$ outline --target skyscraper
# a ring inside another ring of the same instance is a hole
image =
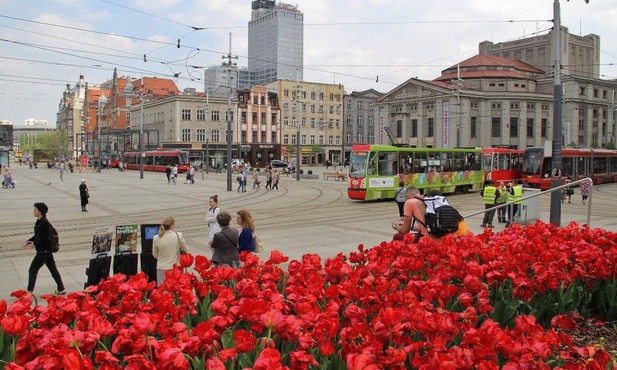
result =
[[[303,15],[296,6],[282,3],[277,4],[272,0],[253,0],[252,5],[252,12],[248,30],[248,68],[251,74],[252,84],[258,84],[262,85],[277,80],[294,80],[303,78]]]

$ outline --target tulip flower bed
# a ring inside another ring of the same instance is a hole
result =
[[[177,266],[158,289],[141,274],[127,279],[120,274],[86,290],[64,297],[48,296],[46,307],[32,305],[33,296],[21,290],[12,294],[17,299],[9,306],[0,300],[0,358],[7,369],[288,369],[608,369],[615,367],[615,357],[599,342],[593,345],[578,346],[566,331],[576,329],[578,316],[609,322],[617,320],[617,233],[570,224],[562,229],[540,222],[524,228],[517,225],[496,234],[489,231],[476,236],[448,237],[439,245],[424,238],[418,245],[402,242],[386,242],[367,250],[360,244],[358,251],[322,261],[318,255],[306,254],[301,261],[289,261],[286,271],[279,266],[289,259],[275,250],[265,262],[252,254],[242,254],[242,268],[212,267],[206,257],[181,256],[181,266]]]

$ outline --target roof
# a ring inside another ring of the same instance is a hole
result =
[[[544,71],[516,59],[506,58],[483,54],[478,54],[446,69],[442,71],[442,75],[433,81],[443,81],[455,79],[459,77],[464,79],[491,78],[510,78],[533,79],[543,75]],[[461,70],[458,73],[457,69]]]
[[[145,89],[150,92],[151,91],[152,95],[159,96],[180,95],[181,91],[177,87],[174,81],[170,79],[165,79],[154,77],[143,77],[143,85]],[[139,91],[141,87],[142,79],[137,79],[132,82],[135,91]]]

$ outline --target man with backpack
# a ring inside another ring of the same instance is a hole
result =
[[[36,254],[32,261],[31,265],[29,269],[28,292],[33,292],[38,272],[43,265],[47,266],[51,274],[57,285],[57,289],[55,294],[62,295],[67,294],[59,272],[56,266],[52,251],[57,251],[57,241],[53,232],[54,229],[46,217],[48,210],[46,203],[34,203],[33,215],[37,218],[34,228],[34,235],[26,242],[25,247],[31,248],[35,248]]]

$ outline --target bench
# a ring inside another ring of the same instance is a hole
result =
[[[337,182],[338,180],[345,181],[347,180],[347,176],[345,173],[341,172],[323,172],[323,176],[325,180],[332,178],[334,178]]]

